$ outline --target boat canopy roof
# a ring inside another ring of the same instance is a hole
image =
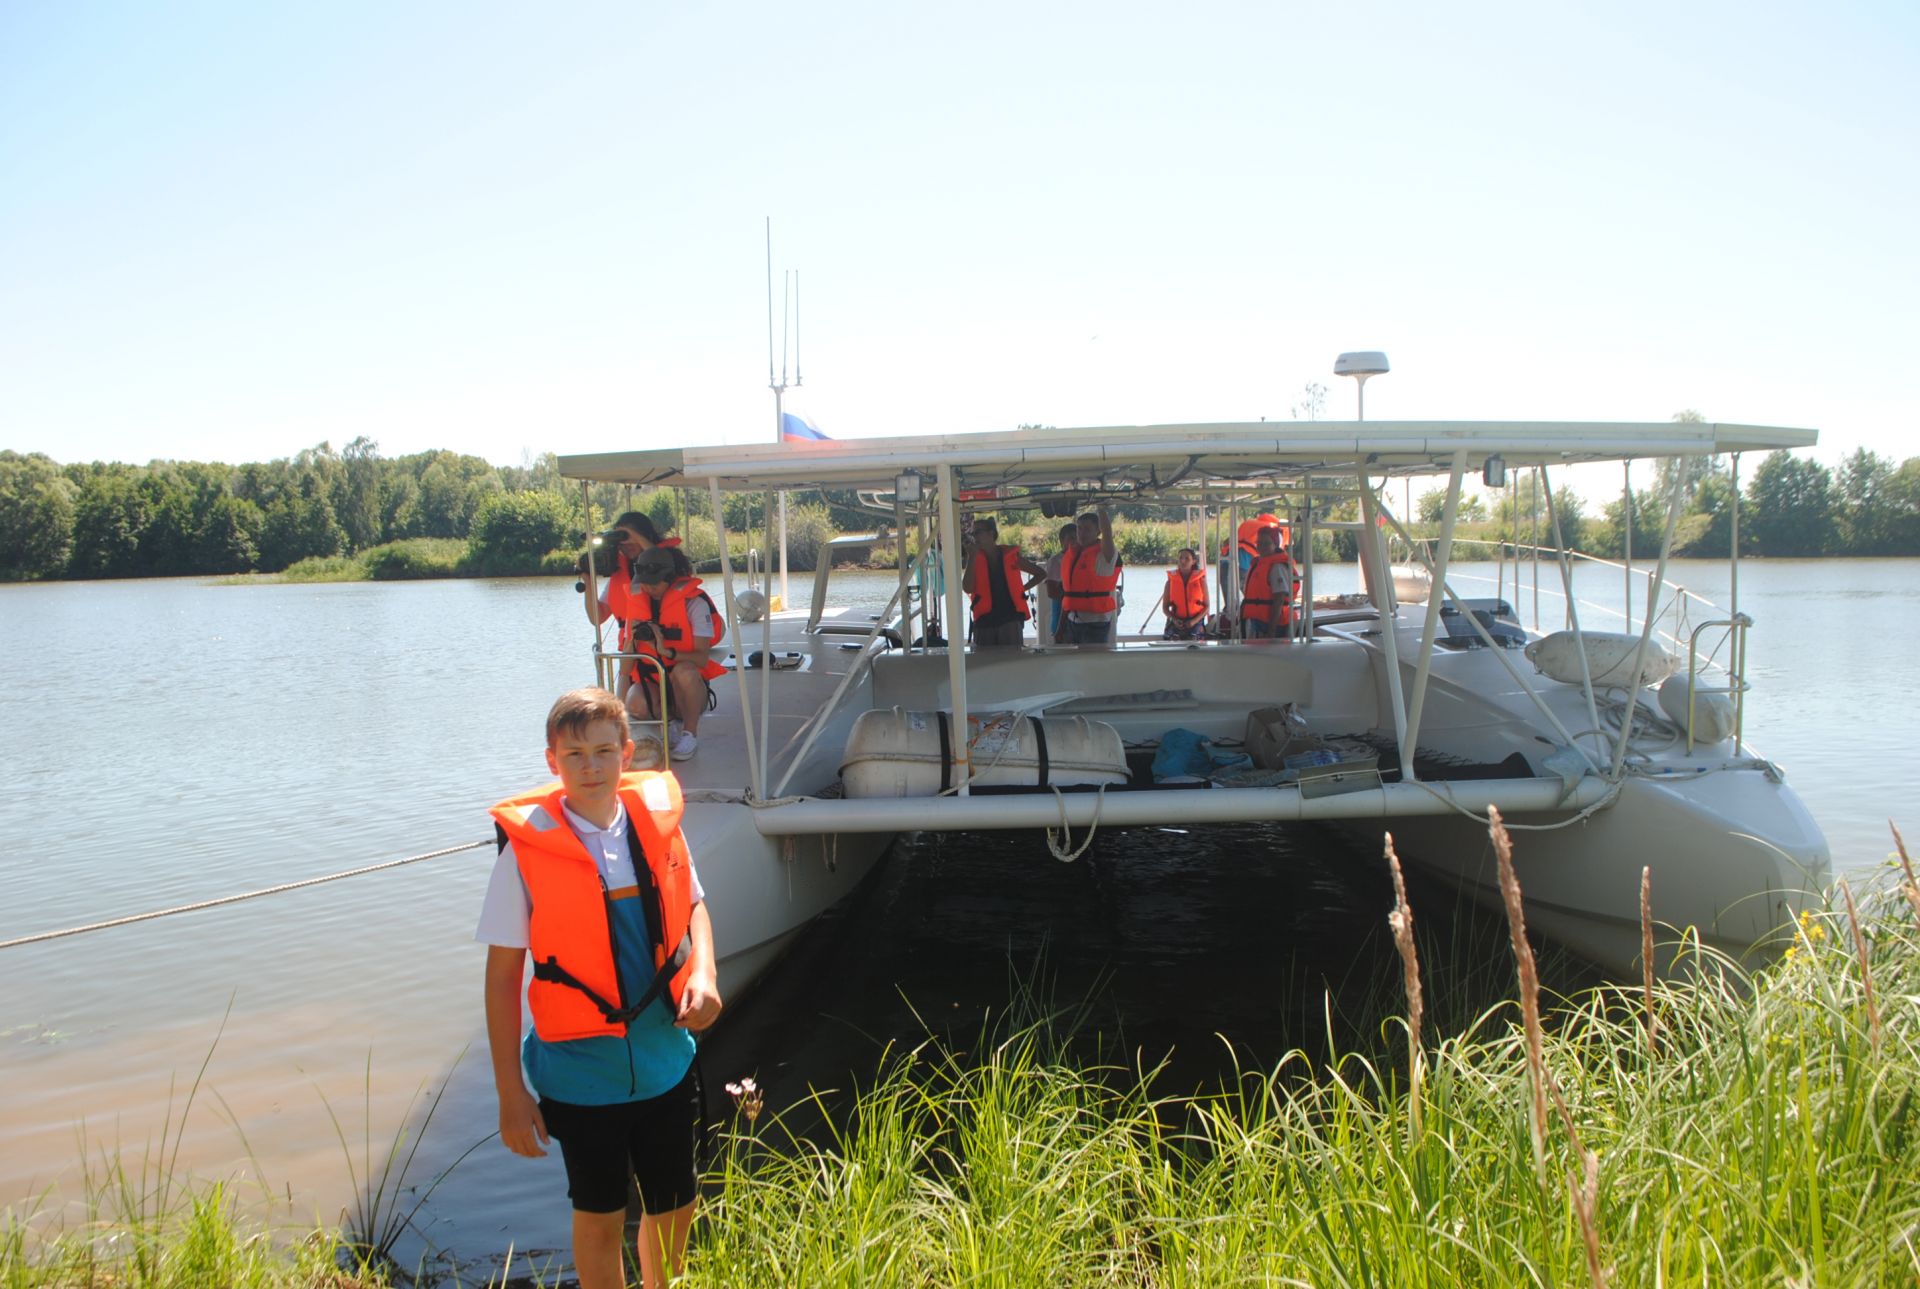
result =
[[[1392,422],[1216,423],[1007,431],[681,448],[560,456],[560,473],[570,479],[632,485],[706,486],[714,479],[723,490],[838,488],[890,491],[898,474],[948,464],[956,470],[957,487],[1097,488],[1151,491],[1242,483],[1256,486],[1299,482],[1315,475],[1350,475],[1363,468],[1374,477],[1449,473],[1459,453],[1473,470],[1497,454],[1510,468],[1812,447],[1819,437],[1814,430],[1712,423]]]

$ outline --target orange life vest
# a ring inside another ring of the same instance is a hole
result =
[[[993,610],[992,584],[985,551],[975,551],[971,567],[973,590],[971,594],[972,615],[976,620],[985,616]],[[1031,617],[1025,596],[1022,592],[1022,571],[1019,565],[1019,546],[1004,546],[1001,551],[1002,565],[1009,593],[1020,618],[1024,620]]]
[[[690,927],[692,892],[690,858],[679,826],[683,805],[679,786],[670,772],[646,771],[622,774],[618,793],[626,812],[642,898],[656,902],[647,922],[660,928],[651,958],[664,981],[656,981],[643,999],[629,999],[618,978],[609,897],[595,862],[566,822],[561,805],[563,790],[558,782],[505,800],[491,809],[501,836],[511,844],[531,902],[529,938],[534,970],[527,1000],[539,1038],[552,1042],[625,1033],[629,1022],[664,988],[669,1008],[675,1011],[692,965]]]
[[[1061,569],[1062,599],[1065,611],[1110,614],[1118,610],[1114,591],[1119,582],[1120,566],[1117,558],[1112,572],[1102,575],[1096,571],[1102,547],[1097,544],[1076,546],[1063,552]]]
[[[656,622],[667,651],[671,655],[694,646],[688,604],[695,595],[706,601],[711,612],[715,631],[712,643],[717,645],[724,636],[725,624],[713,601],[703,592],[700,578],[688,576],[674,580],[657,604],[644,592],[633,592],[626,597],[629,614],[627,622],[628,646],[631,651],[651,656],[660,656],[655,643],[653,630],[642,625]],[[725,668],[710,657],[700,671],[709,681],[725,674]],[[652,667],[636,663],[633,672],[634,677],[654,675]]]
[[[1167,572],[1167,603],[1169,616],[1183,621],[1189,621],[1204,616],[1208,610],[1208,599],[1205,570],[1196,568],[1190,576],[1185,576],[1176,568]]]
[[[1236,531],[1238,548],[1249,555],[1258,557],[1258,533],[1263,529],[1276,529],[1279,540],[1284,543],[1287,537],[1287,529],[1276,516],[1269,512],[1240,522]]]
[[[1240,614],[1242,621],[1255,621],[1280,626],[1290,625],[1292,621],[1292,603],[1290,594],[1276,601],[1274,591],[1270,589],[1270,572],[1275,565],[1284,563],[1291,575],[1292,562],[1289,556],[1280,552],[1257,557],[1248,573],[1243,590]]]

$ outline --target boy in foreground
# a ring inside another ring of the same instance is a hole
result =
[[[623,1289],[622,1239],[629,1178],[637,1181],[643,1208],[637,1251],[645,1289],[664,1289],[681,1268],[696,1204],[697,1087],[693,1073],[694,1033],[709,1028],[720,1012],[709,916],[679,824],[682,794],[670,772],[626,773],[634,752],[622,702],[604,689],[570,691],[555,702],[547,718],[547,763],[560,782],[503,801],[492,810],[501,844],[475,938],[486,944],[485,1003],[489,1047],[499,1103],[501,1141],[516,1154],[537,1158],[557,1138],[568,1177],[575,1265],[582,1289]],[[526,995],[535,1026],[521,1045],[521,984],[529,948],[536,964]]]

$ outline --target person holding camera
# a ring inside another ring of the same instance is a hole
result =
[[[577,567],[582,580],[575,585],[585,595],[589,584],[584,580],[590,560],[599,582],[598,602],[589,596],[583,602],[589,621],[597,626],[611,614],[621,626],[620,649],[628,649],[627,623],[632,615],[626,611],[628,598],[634,593],[633,564],[643,552],[660,547],[678,545],[677,539],[663,540],[651,518],[639,511],[630,511],[621,515],[606,532],[596,535],[593,546],[582,556]]]

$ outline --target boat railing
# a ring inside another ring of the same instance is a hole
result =
[[[593,654],[596,679],[599,686],[614,694],[623,694],[620,682],[628,662],[637,662],[649,666],[656,672],[661,694],[667,693],[667,673],[665,665],[654,654],[623,650],[605,650],[596,642]],[[660,748],[660,768],[665,768],[670,744],[669,716],[664,701],[659,704]]]
[[[1688,670],[1687,749],[1690,756],[1693,752],[1698,715],[1698,702],[1702,695],[1723,694],[1728,696],[1734,707],[1733,739],[1736,757],[1741,754],[1743,739],[1744,698],[1751,684],[1745,680],[1746,637],[1753,620],[1745,614],[1733,614],[1729,618],[1703,622],[1689,636]],[[1725,668],[1727,683],[1717,686],[1702,686],[1699,682],[1699,662],[1698,643],[1700,635],[1716,626],[1727,628],[1725,639],[1729,641],[1729,661]]]
[[[1656,610],[1654,634],[1673,655],[1732,677],[1744,668],[1734,666],[1736,653],[1744,660],[1744,630],[1752,621],[1746,618],[1736,652],[1731,621],[1739,616],[1683,585],[1662,578],[1660,607]],[[1521,576],[1516,571],[1508,581],[1507,572],[1521,557],[1534,556],[1532,585],[1526,588],[1533,596],[1532,630],[1543,635],[1541,597],[1562,604],[1562,623],[1571,628],[1575,609],[1591,624],[1590,614],[1632,632],[1635,623],[1631,610],[1577,596],[1569,602],[1561,589],[1543,583],[1538,575],[1540,561],[1560,559],[1561,550],[1507,540],[1455,537],[1454,546],[1486,547],[1519,552],[1516,558],[1499,560],[1501,575],[1491,577],[1454,568],[1448,574],[1457,582],[1492,587],[1496,597],[1503,597],[1511,584],[1516,617],[1520,616]],[[1586,563],[1652,581],[1653,571],[1577,551],[1566,551],[1570,563]],[[1700,660],[1701,634],[1712,626],[1729,629],[1710,644],[1704,658]],[[1709,619],[1696,625],[1694,614],[1708,613]]]

